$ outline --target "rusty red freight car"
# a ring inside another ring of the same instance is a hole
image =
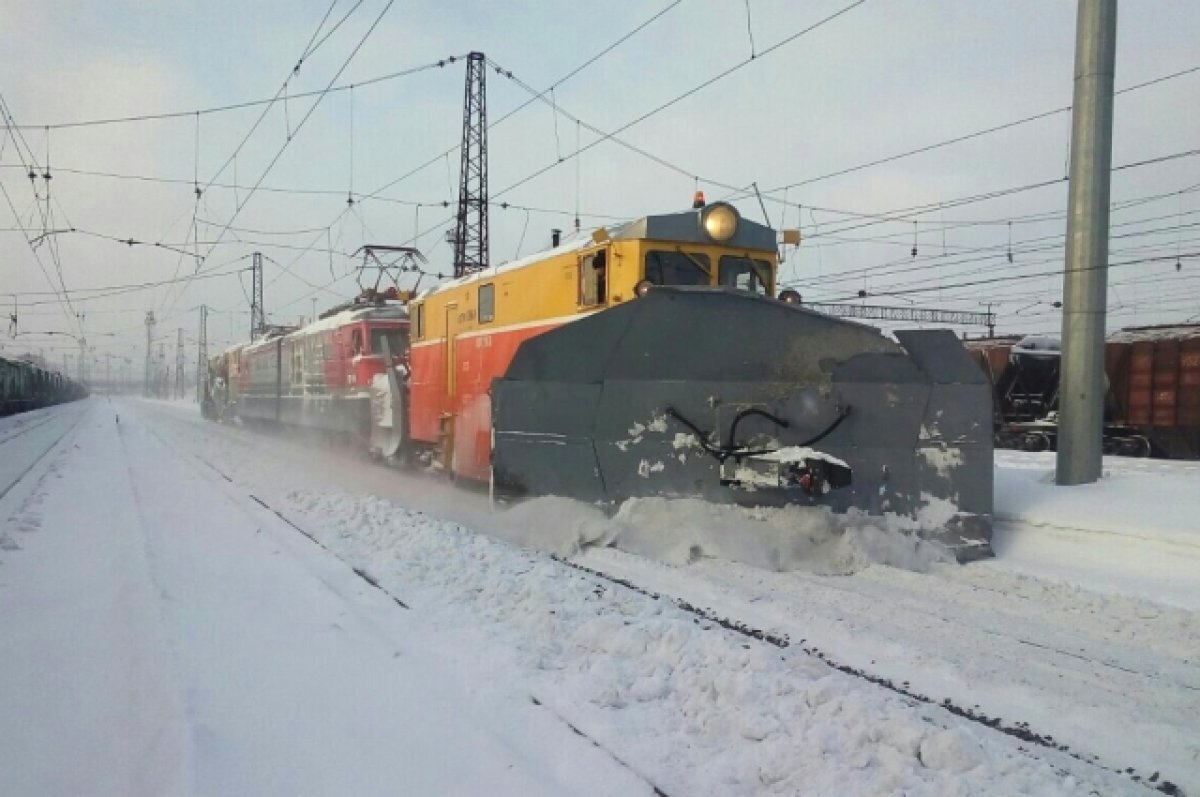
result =
[[[1108,387],[1105,410],[1104,445],[1106,453],[1188,459],[1200,458],[1200,324],[1127,328],[1111,335],[1106,343],[1105,364]],[[966,341],[968,351],[992,381],[995,394],[997,446],[1047,451],[1056,448],[1059,352],[1055,338],[1010,336]]]

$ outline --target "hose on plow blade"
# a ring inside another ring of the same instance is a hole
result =
[[[498,489],[514,494],[559,495],[612,507],[631,497],[696,497],[715,502],[765,506],[811,505],[910,518],[921,536],[946,545],[961,562],[991,555],[992,484],[992,395],[987,379],[950,330],[900,331],[893,341],[872,328],[746,292],[713,288],[664,288],[524,341],[505,375],[492,383],[493,473]]]

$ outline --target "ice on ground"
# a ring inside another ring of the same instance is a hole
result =
[[[494,530],[507,541],[568,556],[590,546],[611,546],[679,567],[706,557],[734,561],[776,571],[799,570],[832,575],[846,575],[878,563],[924,573],[933,563],[953,561],[953,555],[941,545],[916,537],[913,521],[868,516],[864,514],[836,515],[824,507],[745,508],[732,505],[717,505],[697,499],[636,498],[625,501],[611,519],[595,507],[557,496],[527,500],[500,514]]]

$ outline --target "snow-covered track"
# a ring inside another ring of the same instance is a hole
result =
[[[305,537],[315,545],[336,558],[340,558],[315,536],[281,512],[253,493],[247,493],[247,497],[264,509],[274,515],[285,524]],[[362,568],[350,566],[353,573],[359,578],[388,597],[398,606],[406,610],[411,608],[403,600],[383,586],[378,579]],[[235,484],[233,479],[211,463],[201,457],[195,458],[231,484]],[[151,431],[156,438],[159,436]],[[159,438],[160,442],[167,443]]]
[[[50,416],[35,422],[26,424],[21,426],[15,431],[0,438],[0,445],[36,429],[54,420],[54,416]]]
[[[837,656],[810,645],[802,638],[794,642],[788,634],[760,627],[705,607],[695,605],[684,599],[640,586],[627,578],[607,573],[562,556],[554,556],[555,560],[566,566],[656,600],[665,600],[679,609],[695,616],[697,622],[707,622],[756,641],[784,649],[797,646],[804,653],[843,673],[866,681],[918,702],[939,707],[954,715],[1019,740],[1065,754],[1082,763],[1114,774],[1126,776],[1134,782],[1173,797],[1185,797],[1184,792],[1173,782],[1164,778],[1156,771],[1147,776],[1130,767],[1113,766],[1093,754],[1077,750],[1045,733],[1040,733],[1021,721],[1010,723],[998,716],[990,716],[972,707],[961,705],[948,698],[937,699],[916,690],[907,682],[896,683],[889,678],[840,661]]]
[[[0,446],[8,446],[2,450],[8,466],[0,476],[0,500],[4,499],[12,490],[29,476],[69,434],[77,428],[87,414],[86,410],[80,412],[73,418],[64,412],[56,412],[41,420],[20,426],[18,430],[0,439]],[[11,442],[29,433],[53,423],[62,425],[61,431],[54,429],[43,431],[43,439],[27,438],[21,442],[26,446],[20,450]]]
[[[1002,768],[1024,755],[1051,768],[1068,786],[1081,780],[1102,794],[1199,793],[1194,769],[1200,676],[1200,614],[1136,588],[1148,579],[1087,588],[1068,578],[1027,573],[1004,559],[964,567],[935,565],[926,573],[826,557],[787,568],[739,564],[706,547],[632,549],[565,545],[572,539],[604,541],[625,527],[595,527],[585,508],[542,506],[496,513],[484,498],[429,479],[397,474],[334,452],[311,458],[299,442],[210,424],[154,405],[155,425],[180,448],[200,453],[227,472],[233,491],[265,497],[349,564],[369,571],[384,585],[412,598],[418,617],[441,616],[444,592],[485,614],[526,620],[551,635],[528,651],[560,689],[563,671],[575,673],[575,660],[562,658],[574,644],[592,653],[580,692],[595,705],[566,699],[559,691],[530,690],[587,734],[676,793],[696,766],[707,765],[712,750],[730,751],[766,732],[772,745],[833,732],[808,720],[829,703],[824,692],[794,691],[808,673],[828,673],[868,703],[901,707],[944,739],[979,740],[979,758]],[[699,651],[733,651],[756,662],[752,681],[732,659],[714,684],[691,670],[695,658],[667,657],[665,686],[630,678],[644,655],[652,661],[659,642],[639,624],[643,615],[666,625],[681,621]],[[608,726],[631,715],[678,713],[692,698],[699,717],[719,717],[719,728],[706,723],[673,730],[670,744],[708,752],[649,761]],[[528,551],[512,564],[500,548],[467,541],[466,531],[554,551],[603,574],[605,580]],[[596,623],[578,641],[570,635],[583,614],[524,605],[551,592],[567,608],[577,593],[596,601]],[[761,710],[780,723],[767,731],[726,719]],[[872,758],[892,749],[883,729],[862,743]],[[779,769],[798,772],[812,756],[804,755]],[[920,772],[940,764],[920,751]],[[639,518],[648,534],[658,528],[655,517]],[[878,706],[864,720],[873,729],[882,715]],[[645,591],[612,588],[617,578]],[[672,767],[686,759],[682,777]]]
[[[548,712],[556,719],[568,728],[571,732],[580,737],[605,754],[620,766],[645,783],[655,797],[672,797],[658,786],[647,776],[639,772],[629,763],[550,707],[537,697],[530,695],[530,703]]]

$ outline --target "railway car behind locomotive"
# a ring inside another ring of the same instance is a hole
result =
[[[389,378],[388,360],[392,361],[391,377],[394,382],[397,368],[403,373],[407,357],[409,324],[405,307],[394,299],[366,294],[347,304],[330,310],[314,323],[298,329],[275,328],[254,342],[232,348],[210,362],[206,404],[208,417],[237,417],[245,420],[274,422],[351,436],[374,445],[382,455],[395,455],[399,447],[400,428],[390,417],[379,417],[379,409],[391,410],[393,399],[399,400],[399,391],[389,391],[381,406],[379,395]],[[376,417],[372,417],[372,396],[375,395]]]
[[[990,555],[992,499],[991,387],[951,331],[901,331],[894,340],[867,326],[813,312],[775,295],[779,245],[776,230],[740,217],[733,206],[717,203],[688,211],[651,216],[436,286],[407,303],[407,312],[368,302],[305,327],[229,351],[211,368],[212,382],[227,394],[212,413],[283,422],[353,434],[381,453],[398,455],[513,495],[563,495],[613,508],[630,497],[690,497],[752,505],[798,504],[907,516],[964,560]]]
[[[86,390],[79,384],[60,373],[46,369],[30,362],[0,357],[0,417],[76,400],[87,395]]]
[[[1132,456],[1157,456],[1173,458],[1200,458],[1200,324],[1127,328],[1108,336],[1105,352],[1105,369],[1108,388],[1105,401],[1104,453]],[[1056,449],[1057,443],[1057,417],[1059,382],[1059,351],[1057,338],[1039,337],[1013,337],[967,341],[968,350],[994,386],[996,411],[995,430],[997,446],[1036,451]]]

